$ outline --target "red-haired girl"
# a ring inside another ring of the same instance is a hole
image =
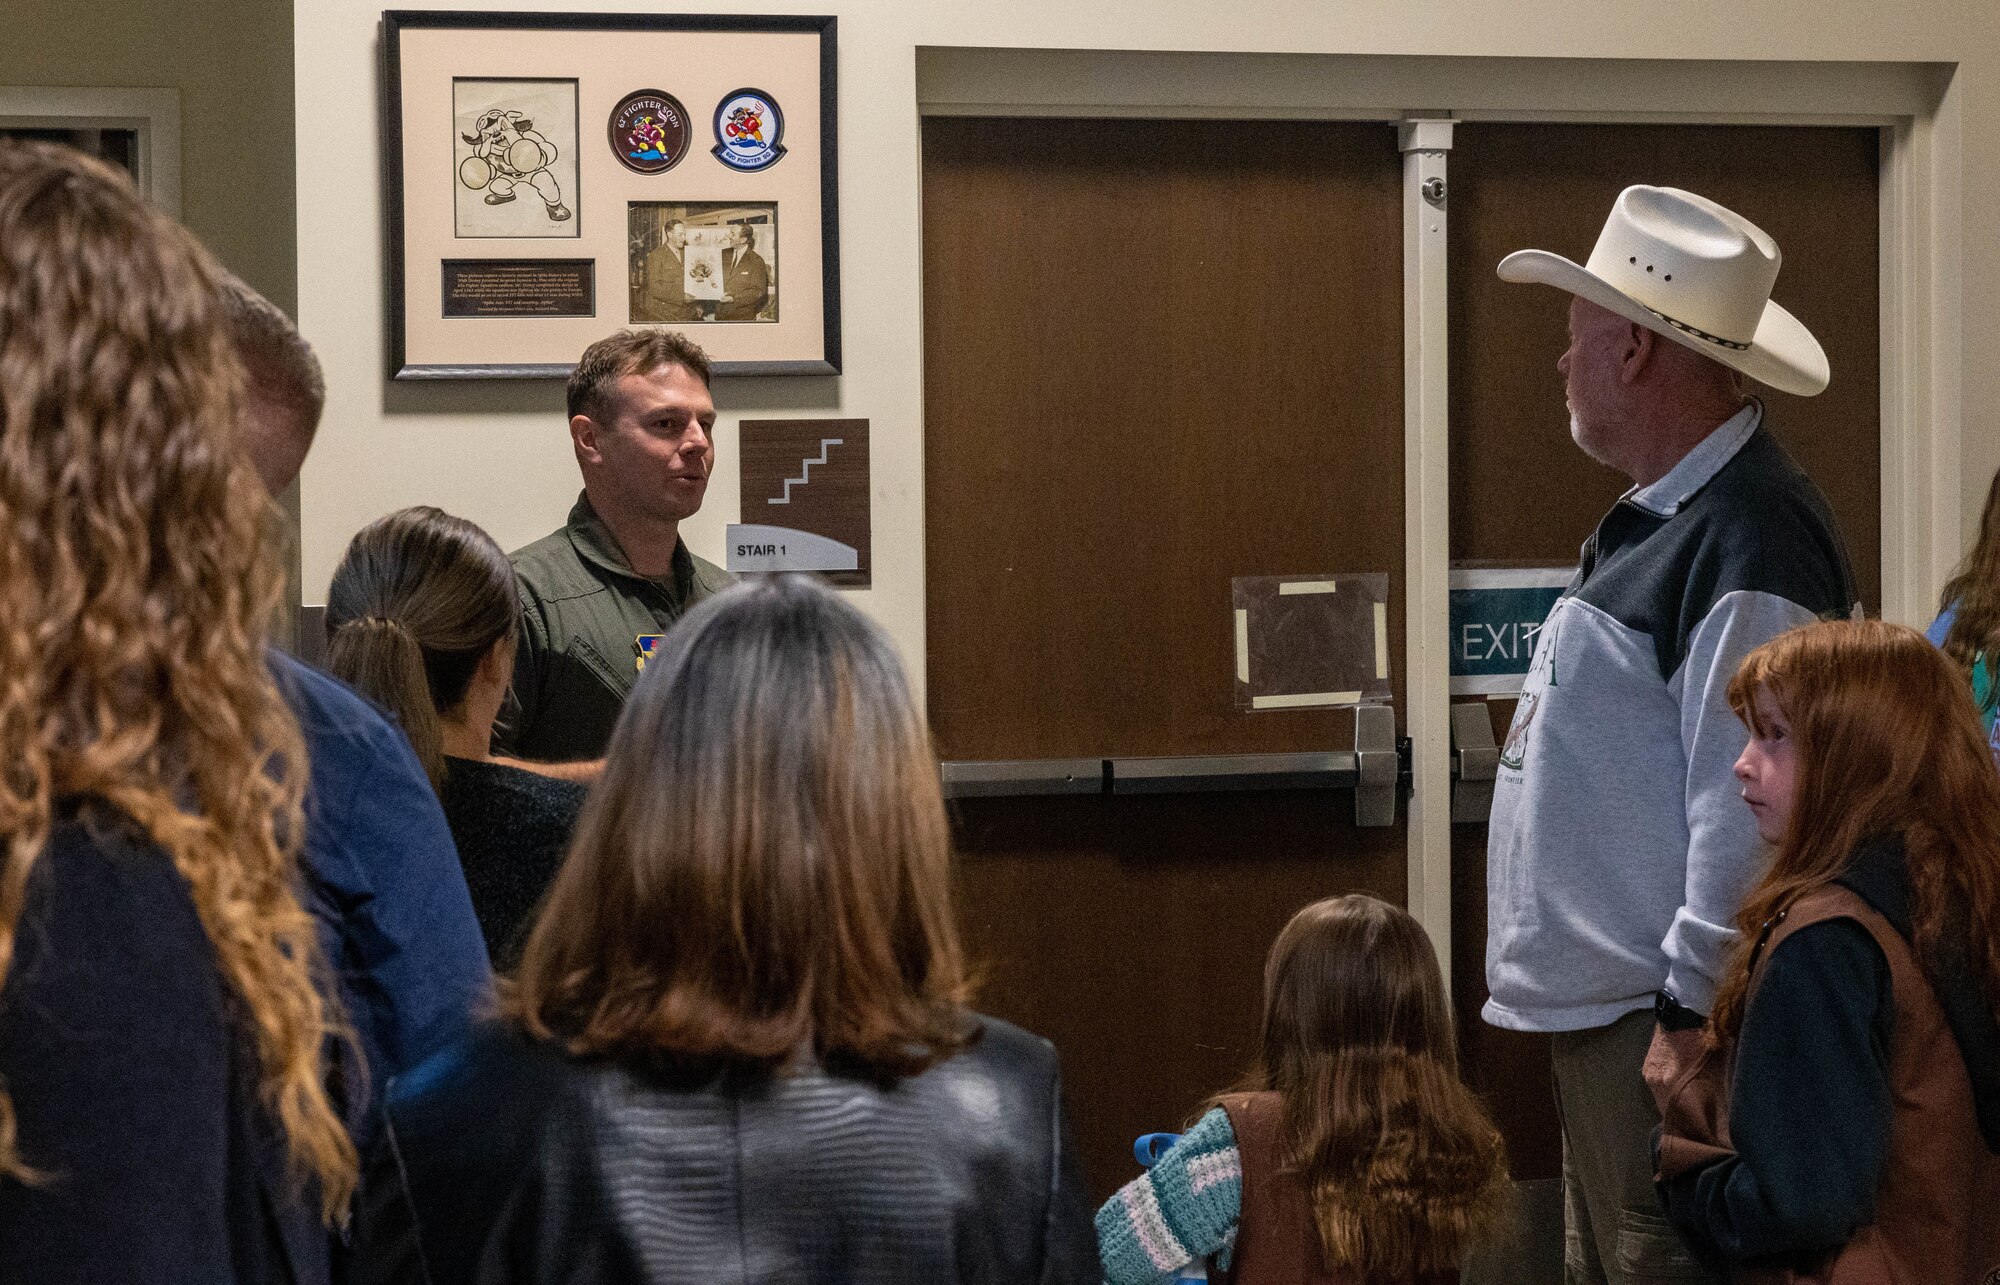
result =
[[[1736,767],[1744,798],[1775,855],[1737,917],[1742,941],[1718,993],[1709,1034],[1667,1003],[1646,1073],[1664,1115],[1657,1169],[1662,1203],[1698,1252],[1742,1279],[1983,1285],[2000,1266],[2000,1224],[1986,1203],[2000,1198],[2000,1041],[2000,784],[1960,673],[1915,631],[1879,622],[1832,622],[1795,630],[1750,653],[1730,686],[1729,701],[1752,735]]]

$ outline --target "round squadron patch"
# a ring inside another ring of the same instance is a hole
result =
[[[641,174],[658,174],[671,169],[685,157],[691,143],[691,129],[685,107],[672,95],[658,89],[645,89],[629,94],[619,101],[609,118],[608,131],[611,149],[626,168]]]
[[[731,168],[747,172],[762,170],[776,163],[787,151],[782,144],[783,116],[774,99],[760,90],[744,88],[725,95],[717,106],[713,124],[716,141],[712,154]]]

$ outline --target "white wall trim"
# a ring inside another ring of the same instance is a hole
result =
[[[1902,290],[1912,320],[1907,328],[1908,364],[1913,377],[1922,380],[1926,399],[1907,409],[1909,436],[1928,445],[1922,457],[1925,470],[1906,487],[1901,501],[1919,540],[1927,542],[1926,559],[1910,568],[1909,591],[1923,591],[1922,613],[1912,612],[1909,622],[1927,618],[1938,590],[1965,548],[1963,463],[1967,455],[1963,409],[1965,330],[1963,316],[1964,94],[1955,77],[1934,116],[1916,120],[1910,161],[1914,199],[1907,221],[1915,251],[1904,260],[1911,270]],[[1984,495],[1987,479],[1983,473],[1971,480],[1975,495]]]
[[[1921,586],[1929,584],[1931,542],[1924,528],[1923,506],[1914,502],[1930,473],[1934,435],[1911,431],[1925,421],[1931,391],[1921,369],[1921,335],[1926,328],[1925,273],[1916,267],[1926,258],[1929,244],[1924,213],[1930,204],[1921,175],[1927,148],[1913,119],[1883,130],[1880,167],[1880,336],[1883,354],[1880,378],[1882,512],[1882,607],[1884,618],[1913,624],[1922,602]]]
[[[1962,239],[1962,170],[1958,142],[1960,109],[1957,96],[1945,93],[1935,111],[1898,121],[1883,130],[1880,204],[1882,614],[1885,619],[1922,628],[1936,612],[1936,593],[1961,554],[1964,538],[1961,473],[1963,427],[1960,406],[1962,343],[1958,264]]]
[[[140,190],[161,209],[178,219],[181,208],[181,114],[179,89],[165,88],[0,86],[0,127],[57,128],[132,128],[139,134],[138,179]]]
[[[924,114],[1139,116],[1397,120],[1413,109],[1448,109],[1456,119],[1628,122],[1673,120],[1760,123],[1874,124],[1933,111],[1953,69],[1949,63],[1471,57],[993,48],[921,46],[917,48],[917,105]]]

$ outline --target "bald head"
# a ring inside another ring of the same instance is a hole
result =
[[[325,398],[324,376],[316,356],[290,319],[271,302],[232,274],[225,279],[222,294],[233,340],[247,379],[242,428],[245,446],[266,488],[275,496],[297,477],[309,450],[323,410]]]

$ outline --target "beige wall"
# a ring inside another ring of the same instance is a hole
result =
[[[1915,451],[1906,464],[1973,507],[2000,458],[2000,366],[1957,338],[2000,334],[2000,11],[1987,0],[1751,0],[1676,5],[1547,0],[1501,5],[1485,0],[1258,0],[1234,6],[1174,0],[948,3],[931,0],[847,0],[808,7],[839,13],[845,373],[836,379],[747,379],[720,383],[719,483],[685,533],[698,552],[720,559],[722,525],[736,519],[734,421],[767,413],[842,414],[873,421],[876,586],[858,599],[888,626],[922,676],[923,616],[919,94],[1003,103],[1090,94],[1167,111],[1311,110],[1365,89],[1379,115],[1541,93],[1492,59],[1634,59],[1621,109],[1643,113],[1700,79],[1679,60],[1950,64],[1929,73],[1943,104],[1923,142],[1944,158],[1922,180],[1943,183],[1945,209],[1918,209],[1915,254],[1934,256],[1939,292],[1919,301],[1921,325],[1940,337],[1922,370],[1924,419],[1938,423],[1942,458]],[[299,146],[314,157],[299,175],[300,319],[327,362],[333,392],[326,429],[304,476],[304,570],[307,601],[318,601],[345,540],[360,524],[396,506],[429,501],[482,522],[510,547],[557,526],[577,487],[555,385],[397,386],[385,381],[375,80],[377,4],[353,0],[297,0]],[[1788,75],[1738,74],[1729,110],[1784,112],[1813,97],[1812,74],[1833,85],[1879,73],[1835,66]],[[1028,49],[1208,51],[1293,57],[1175,57],[1113,64],[1139,72],[1105,90],[1105,60],[1028,56],[1004,67],[920,49]],[[1947,512],[1924,531],[1912,579],[1932,577],[1957,548],[1959,526]],[[1053,439],[1080,426],[1023,425]],[[1542,77],[1554,99],[1568,77]],[[742,5],[789,13],[796,4]],[[605,7],[587,0],[550,9]]]
[[[172,4],[149,0],[63,0],[59,3],[7,5],[0,43],[0,86],[167,88],[179,90],[181,117],[181,217],[231,269],[289,311],[296,301],[295,276],[292,10],[287,0],[220,0]]]

